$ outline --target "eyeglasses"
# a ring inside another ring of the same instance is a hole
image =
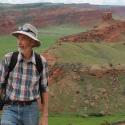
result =
[[[36,34],[27,27],[23,27],[21,26],[17,29],[20,31],[30,32],[31,33],[36,37]]]

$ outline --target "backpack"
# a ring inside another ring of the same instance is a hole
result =
[[[6,77],[5,78],[5,84],[3,84],[2,89],[3,87],[2,93],[0,99],[0,110],[2,110],[6,100],[5,97],[7,83],[8,77],[9,79],[9,74],[14,68],[17,62],[17,60],[19,52],[17,51],[15,52],[13,52],[10,62],[8,69],[9,69]],[[39,73],[39,74],[43,71],[43,67],[42,60],[39,54],[35,53],[36,68]],[[39,83],[39,90],[41,99],[41,103],[43,103],[42,93],[44,89],[42,85],[41,84],[41,78],[40,76]]]

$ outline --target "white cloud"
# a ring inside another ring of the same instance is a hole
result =
[[[125,0],[59,0],[61,1],[57,0],[32,0],[34,1],[28,0],[0,0],[0,2],[5,3],[5,2],[8,3],[16,3],[20,4],[25,3],[29,3],[42,2],[46,2],[61,3],[84,3],[99,4],[113,4],[118,5],[116,4],[121,5],[125,5]]]
[[[125,5],[125,0],[104,0],[103,4],[108,4],[113,5],[111,4],[118,5]]]

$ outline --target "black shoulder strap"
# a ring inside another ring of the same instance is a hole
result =
[[[14,68],[17,62],[17,60],[19,52],[17,51],[15,52],[13,52],[9,66],[9,72],[11,72]]]
[[[8,67],[8,72],[6,77],[5,78],[6,83],[5,86],[6,88],[8,77],[9,79],[9,74],[14,68],[17,62],[18,54],[19,52],[17,50],[15,53],[14,51],[10,60],[10,63]]]
[[[39,73],[39,74],[43,71],[43,67],[42,60],[39,54],[35,53],[35,58],[36,64],[36,68]]]
[[[39,54],[35,53],[36,67],[36,68],[40,75],[41,75],[41,73],[43,70],[43,65],[42,60]],[[39,90],[41,99],[41,103],[43,103],[43,99],[42,94],[44,90],[44,88],[41,83],[42,76],[40,76],[39,83]]]

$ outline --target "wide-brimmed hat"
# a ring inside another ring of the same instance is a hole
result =
[[[19,27],[17,31],[11,33],[13,36],[18,37],[19,34],[21,34],[25,35],[29,37],[34,41],[35,41],[34,47],[36,47],[40,46],[40,40],[38,40],[37,36],[38,32],[36,28],[37,27],[35,27],[32,25],[27,23],[25,24],[24,25]]]

